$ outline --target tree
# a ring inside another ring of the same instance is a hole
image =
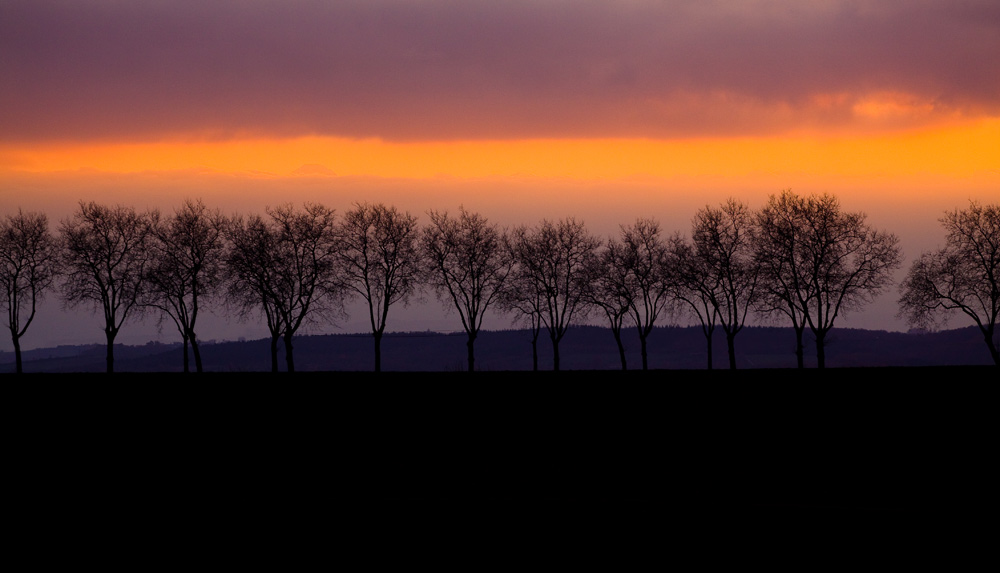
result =
[[[622,260],[624,258],[622,245],[612,239],[594,260],[594,266],[589,272],[591,279],[591,288],[587,290],[586,301],[590,306],[601,310],[607,319],[618,349],[621,367],[623,371],[627,370],[627,359],[622,334],[622,330],[625,320],[629,313],[632,294],[629,290],[629,272]]]
[[[706,340],[707,369],[712,371],[714,358],[712,339],[718,319],[718,310],[714,300],[714,294],[718,287],[718,275],[709,271],[705,259],[698,257],[694,246],[688,242],[679,234],[675,234],[669,239],[667,247],[669,255],[667,286],[669,295],[683,306],[687,307],[698,320]]]
[[[947,233],[945,246],[936,251],[923,253],[912,265],[900,288],[900,316],[907,318],[911,325],[929,327],[946,323],[953,314],[961,313],[971,318],[981,331],[994,363],[999,366],[997,319],[1000,314],[1000,205],[982,205],[972,200],[968,209],[947,212],[940,220]]]
[[[804,368],[804,331],[807,326],[806,314],[807,308],[802,302],[813,299],[813,283],[807,280],[806,275],[798,271],[802,265],[792,256],[797,252],[800,230],[807,227],[805,210],[800,207],[801,199],[793,193],[785,191],[779,196],[772,196],[768,204],[756,214],[757,222],[754,240],[755,260],[761,271],[756,310],[762,314],[783,314],[791,321],[796,341],[795,354],[798,368]]]
[[[517,267],[516,272],[519,276],[516,284],[528,291],[522,296],[539,301],[540,318],[547,328],[553,347],[553,364],[556,371],[560,369],[559,345],[574,317],[584,312],[583,303],[592,287],[590,271],[594,266],[601,241],[588,233],[583,223],[570,218],[553,223],[546,220],[532,230],[521,226],[513,232],[512,247]]]
[[[758,262],[769,258],[774,262],[762,267],[773,300],[787,300],[790,314],[799,313],[815,337],[818,367],[825,368],[825,340],[840,313],[862,308],[892,282],[892,272],[900,266],[902,257],[896,236],[874,228],[867,223],[865,214],[844,212],[836,198],[828,194],[800,197],[786,190],[781,197],[771,196],[768,203],[758,214],[759,237],[755,241]]]
[[[107,345],[106,364],[108,374],[114,372],[114,341],[125,321],[139,308],[146,285],[146,271],[152,255],[151,242],[151,226],[158,216],[156,212],[138,213],[133,208],[120,205],[110,207],[93,202],[81,202],[76,213],[61,223],[60,231],[64,247],[62,263],[65,269],[65,280],[62,286],[64,299],[69,306],[89,304],[103,312],[105,337]]]
[[[247,220],[235,219],[229,228],[230,249],[227,264],[231,278],[229,291],[233,299],[246,311],[257,308],[264,314],[271,336],[272,372],[277,371],[277,341],[282,338],[288,372],[295,372],[293,337],[302,326],[322,316],[331,316],[342,311],[343,285],[339,272],[340,244],[334,210],[319,204],[308,203],[298,212],[290,204],[266,209],[270,222],[254,216]]]
[[[754,259],[752,241],[754,220],[747,204],[730,199],[717,208],[707,206],[696,213],[693,222],[692,238],[695,248],[695,255],[702,263],[696,267],[705,274],[698,283],[702,286],[705,298],[712,306],[726,337],[730,369],[736,369],[735,338],[744,326],[755,299],[759,267]]]
[[[519,272],[519,269],[515,266],[505,282],[504,288],[500,292],[497,302],[497,306],[500,311],[515,314],[514,323],[525,322],[531,335],[532,357],[532,370],[538,372],[538,341],[543,323],[542,318],[542,306],[543,298],[540,293],[536,290],[529,276]],[[507,247],[511,260],[515,262],[512,244],[508,240]]]
[[[365,204],[356,204],[354,209],[346,213],[339,232],[344,248],[340,251],[346,288],[354,294],[364,299],[367,304],[375,351],[375,372],[381,372],[381,341],[385,331],[389,308],[396,303],[406,304],[419,287],[422,273],[420,255],[418,249],[419,228],[415,217],[382,204]]]
[[[494,303],[502,291],[513,264],[506,246],[504,233],[495,225],[489,224],[486,218],[461,208],[459,218],[449,217],[447,213],[430,212],[431,224],[423,230],[420,244],[430,270],[426,276],[427,281],[436,291],[440,300],[448,299],[456,308],[467,336],[468,372],[475,371],[474,345],[488,308]]]
[[[151,244],[153,256],[147,275],[148,289],[148,303],[173,321],[182,338],[184,372],[190,372],[189,345],[194,356],[196,372],[203,372],[203,366],[195,327],[203,301],[216,293],[222,282],[225,250],[224,230],[226,221],[219,211],[209,211],[201,201],[187,200],[170,218],[157,221],[152,227],[153,240]]]
[[[225,263],[228,299],[229,303],[237,307],[242,318],[258,311],[263,315],[270,335],[271,372],[278,372],[278,342],[284,330],[283,316],[277,307],[279,298],[277,294],[279,281],[277,239],[265,220],[258,215],[252,215],[245,219],[237,216],[230,220],[226,227],[227,250]]]
[[[47,217],[41,213],[26,213],[19,210],[16,215],[7,215],[0,223],[0,286],[3,290],[0,306],[7,311],[8,325],[15,353],[15,367],[17,373],[23,373],[23,368],[20,341],[35,317],[37,306],[43,298],[46,291],[51,288],[58,272],[58,243],[49,231]]]
[[[282,334],[288,371],[294,372],[293,348],[292,340],[295,333],[304,325],[322,316],[328,319],[343,314],[344,288],[340,273],[341,243],[338,234],[334,210],[319,204],[307,203],[301,211],[294,210],[291,205],[284,205],[267,211],[273,221],[277,238],[278,254],[282,263],[276,307],[280,313],[284,329]]]
[[[601,256],[602,262],[594,278],[592,304],[603,309],[610,322],[618,344],[623,371],[627,367],[620,335],[622,320],[628,315],[636,327],[639,335],[643,371],[648,369],[647,340],[658,318],[671,301],[668,285],[669,250],[662,239],[660,225],[652,219],[638,219],[632,226],[621,226],[620,238],[609,240]]]

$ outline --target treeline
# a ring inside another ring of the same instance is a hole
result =
[[[594,313],[606,318],[618,346],[622,369],[627,368],[622,328],[637,329],[643,369],[647,368],[647,337],[667,313],[683,311],[695,318],[704,332],[710,369],[714,329],[724,331],[730,368],[737,368],[735,338],[751,317],[780,315],[794,327],[799,368],[804,367],[804,329],[813,333],[818,367],[825,367],[825,339],[841,312],[860,309],[891,285],[893,272],[903,263],[897,236],[869,225],[863,213],[844,211],[834,195],[801,196],[785,190],[756,210],[734,199],[696,211],[689,236],[665,232],[654,218],[642,218],[621,227],[619,235],[602,241],[573,217],[505,230],[479,213],[429,211],[429,224],[421,226],[414,215],[380,203],[357,204],[341,215],[318,203],[269,207],[264,214],[228,216],[190,199],[170,214],[85,202],[52,233],[44,213],[18,211],[0,220],[0,282],[19,373],[22,369],[20,343],[46,293],[57,290],[67,306],[90,305],[102,315],[107,344],[107,372],[114,372],[114,339],[129,317],[150,310],[170,319],[183,339],[184,372],[203,369],[196,327],[201,308],[213,303],[241,316],[261,315],[270,333],[271,371],[279,370],[278,345],[283,345],[287,371],[294,371],[293,337],[305,323],[342,320],[348,301],[360,299],[366,308],[374,342],[374,370],[381,371],[381,344],[391,308],[428,289],[457,310],[466,338],[468,371],[475,370],[475,343],[487,311],[507,313],[531,329],[534,367],[538,369],[538,338],[544,330],[552,345],[554,370],[559,370],[559,344],[571,323]],[[919,256],[900,287],[900,315],[927,328],[957,312],[967,315],[979,326],[995,363],[1000,364],[995,326],[1000,309],[1000,206],[973,203],[966,209],[946,213],[941,220],[948,234],[945,248]]]

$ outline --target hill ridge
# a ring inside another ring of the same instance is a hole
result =
[[[976,326],[933,332],[898,332],[846,328],[833,330],[827,341],[828,367],[990,365],[990,358]],[[404,331],[387,333],[383,340],[383,371],[462,371],[466,369],[465,332]],[[372,371],[375,355],[370,333],[338,333],[295,336],[296,371]],[[649,366],[653,369],[705,369],[707,365],[707,344],[699,327],[660,326],[648,338]],[[737,368],[795,368],[793,329],[774,326],[747,326],[736,338]],[[562,370],[620,370],[620,360],[610,328],[600,326],[573,325],[560,345]],[[477,371],[532,370],[531,333],[526,329],[482,331],[476,342]],[[26,372],[104,372],[104,346],[96,343],[29,350],[23,353]],[[263,339],[201,343],[203,361],[206,371],[270,371],[269,340]],[[116,372],[170,372],[182,370],[182,344],[151,342],[141,345],[115,345]],[[628,367],[632,370],[640,369],[638,336],[632,328],[623,332]],[[713,337],[713,368],[722,369],[729,367],[723,334],[717,331]],[[538,339],[539,370],[552,370],[552,348],[544,329]],[[0,351],[0,372],[13,372],[13,353]],[[815,350],[811,336],[806,333],[806,367],[815,367]],[[279,369],[285,370],[283,349],[279,346]]]

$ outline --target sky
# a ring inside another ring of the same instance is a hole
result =
[[[269,205],[317,201],[343,212],[359,201],[385,202],[428,221],[427,210],[473,209],[505,227],[573,216],[602,238],[640,217],[655,217],[667,232],[690,234],[690,220],[699,208],[735,197],[757,208],[780,190],[836,194],[845,210],[865,212],[871,225],[898,235],[906,262],[944,242],[938,219],[947,210],[1000,201],[1000,6],[995,0],[531,0],[385,0],[95,1],[0,0],[0,214],[22,209],[46,212],[54,229],[83,199],[170,211],[191,197],[231,214],[261,212]],[[24,348],[104,341],[98,317],[63,310],[53,294],[23,341]],[[431,296],[389,313],[388,330],[460,330],[458,319]],[[908,326],[896,317],[894,286],[868,308],[837,320],[841,327],[905,330]],[[215,318],[204,322],[201,339],[263,338],[265,327]],[[149,319],[123,328],[120,342],[175,341],[176,332]],[[343,323],[315,327],[321,332],[365,332],[366,322],[360,310]],[[511,320],[496,316],[488,326],[507,328]]]

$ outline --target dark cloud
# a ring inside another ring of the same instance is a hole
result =
[[[264,1],[62,2],[8,0],[0,4],[0,137],[7,140],[103,138],[150,139],[199,133],[206,136],[322,134],[393,139],[568,137],[650,137],[756,133],[804,127],[857,126],[865,122],[914,121],[914,117],[860,118],[852,111],[860,99],[899,93],[920,105],[919,122],[954,116],[998,115],[1000,104],[1000,4],[992,0],[899,0],[788,2],[519,0],[499,2],[447,1]]]

